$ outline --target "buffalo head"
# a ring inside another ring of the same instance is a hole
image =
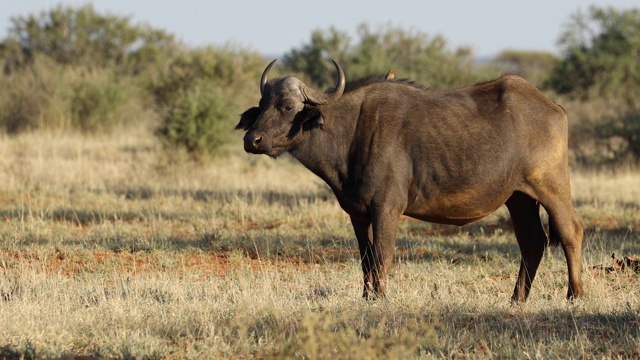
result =
[[[266,154],[275,158],[282,153],[291,150],[296,144],[296,136],[302,131],[310,130],[314,128],[323,128],[324,120],[317,106],[331,103],[341,97],[345,87],[345,76],[341,67],[334,60],[333,63],[338,73],[338,80],[334,89],[326,93],[312,89],[295,77],[285,77],[268,80],[268,73],[276,60],[273,60],[263,72],[260,83],[261,98],[258,107],[252,107],[243,113],[236,129],[248,130],[244,137],[244,149],[248,152],[256,154]]]

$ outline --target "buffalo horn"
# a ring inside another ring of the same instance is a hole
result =
[[[268,74],[271,68],[277,60],[277,58],[270,63],[268,65],[264,71],[261,78],[260,84],[260,88],[261,96],[264,96],[264,89],[268,79]]]
[[[346,82],[345,74],[340,66],[336,61],[332,60],[333,63],[338,73],[339,77],[336,85],[334,89],[330,92],[326,93],[317,91],[301,83],[301,90],[305,97],[307,101],[313,104],[326,104],[338,99],[341,97],[344,91]]]

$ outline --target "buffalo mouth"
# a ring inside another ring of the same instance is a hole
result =
[[[247,153],[256,154],[266,154],[270,151],[266,149],[261,149],[248,146],[245,143],[244,149]]]
[[[265,153],[265,154],[274,159],[279,157],[281,155],[287,151],[285,149],[281,149],[275,150],[272,149],[272,151],[268,153]]]
[[[250,145],[245,144],[244,150],[248,153],[259,155],[266,155],[274,159],[278,157],[288,150],[286,147],[279,146],[275,146],[268,148],[264,148],[254,147]]]
[[[275,147],[275,146],[269,150],[262,153],[270,157],[271,158],[275,159],[277,158],[284,153],[287,152],[287,149],[283,147]]]
[[[266,150],[268,149],[257,149],[249,150],[245,149],[246,152],[249,153],[257,155],[265,155],[270,157],[271,158],[275,159],[282,155],[283,153],[287,152],[287,149],[283,147],[273,147],[273,148]]]

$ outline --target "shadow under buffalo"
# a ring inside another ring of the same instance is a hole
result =
[[[297,206],[304,203],[315,202],[337,201],[329,191],[321,191],[317,193],[296,193],[272,191],[252,191],[248,190],[232,191],[198,190],[178,190],[170,189],[156,190],[148,188],[138,188],[134,189],[122,189],[113,191],[116,195],[124,197],[127,200],[146,200],[159,197],[180,197],[184,199],[190,199],[201,202],[228,202],[240,200],[249,203],[261,203],[269,205],[280,205],[290,207]]]

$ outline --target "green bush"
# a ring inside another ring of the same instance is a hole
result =
[[[40,129],[65,128],[69,121],[69,97],[70,93],[68,72],[62,67],[50,61],[45,57],[37,59],[32,66],[20,70],[9,76],[0,78],[0,127],[9,134],[14,134],[26,131]]]
[[[232,126],[228,121],[237,110],[233,107],[234,101],[228,98],[228,93],[219,87],[206,84],[202,82],[176,95],[174,100],[167,105],[165,110],[166,114],[162,126],[158,129],[157,134],[168,147],[175,148],[181,148],[185,150],[196,159],[201,159],[220,152],[221,147],[231,139]]]
[[[162,121],[161,127],[155,133],[169,149],[184,149],[195,159],[202,159],[221,152],[221,147],[232,140],[233,128],[245,107],[256,104],[259,98],[258,86],[260,74],[264,65],[265,60],[255,53],[236,49],[204,48],[184,52],[159,72],[150,74],[146,87],[153,97]]]
[[[112,70],[98,70],[90,71],[83,67],[62,66],[45,56],[40,56],[29,66],[15,71],[10,75],[0,78],[0,128],[10,134],[36,130],[77,131],[92,133],[113,130],[129,122],[149,121],[151,114],[145,108],[145,95],[129,80],[119,79]]]
[[[618,162],[622,162],[627,161],[636,165],[640,165],[640,108],[633,108],[615,116],[604,118],[603,124],[596,129],[600,138],[606,145],[607,149],[611,155],[611,160]]]
[[[248,84],[253,84],[253,90],[257,88],[260,76],[265,64],[265,60],[255,52],[251,52],[240,49],[207,47],[203,48],[182,51],[161,67],[149,71],[145,76],[144,87],[154,98],[154,102],[160,107],[168,106],[185,91],[194,87],[197,82],[204,81],[210,84],[218,86],[233,93],[241,94],[246,90]]]
[[[136,100],[131,96],[135,93],[130,87],[108,75],[103,75],[84,78],[72,84],[72,92],[70,100],[71,127],[86,132],[108,131],[121,126],[124,122],[130,118],[135,118],[134,114],[130,113],[126,116],[127,109],[136,107],[130,105]]]

